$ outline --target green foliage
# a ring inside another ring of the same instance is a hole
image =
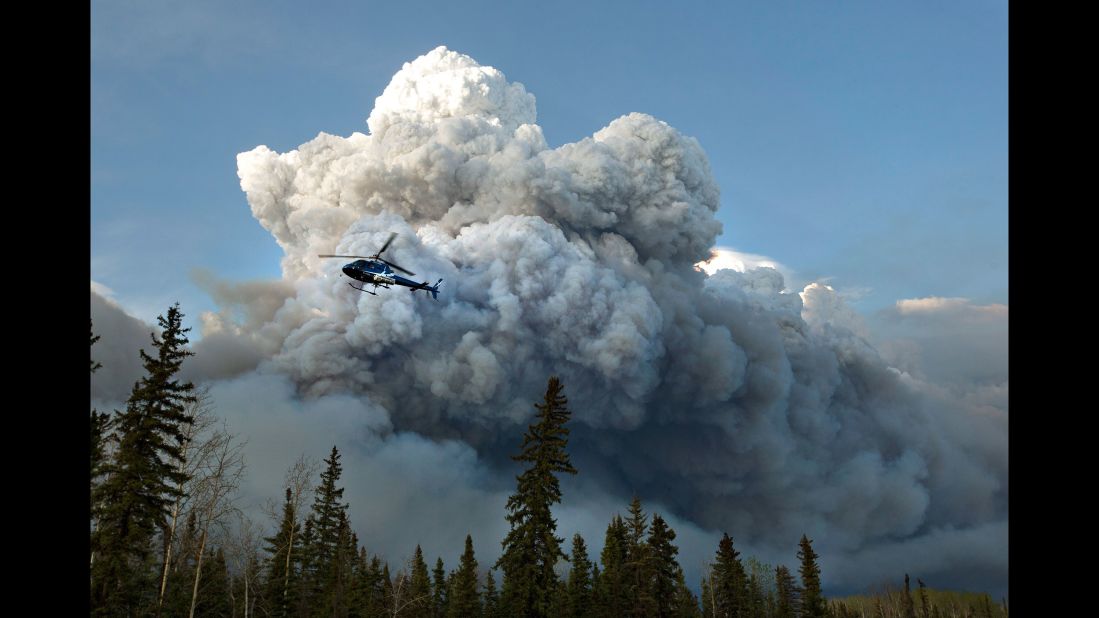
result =
[[[826,612],[825,603],[820,584],[820,569],[816,561],[818,556],[812,548],[811,540],[804,534],[799,544],[798,558],[801,564],[799,571],[802,583],[801,616],[805,618],[825,618]]]
[[[413,618],[430,618],[432,610],[431,581],[421,547],[417,545],[414,552],[411,571],[410,587],[411,603],[406,609],[407,615]]]
[[[648,517],[643,511],[639,498],[634,496],[629,507],[629,516],[626,522],[626,537],[623,582],[628,603],[626,616],[639,617],[653,615],[656,610],[656,605],[652,595],[651,582],[653,575],[653,567],[649,547],[645,542],[645,534],[648,528]]]
[[[571,553],[571,568],[567,582],[567,602],[564,614],[570,618],[584,618],[592,614],[592,580],[591,571],[592,567],[583,538],[578,533],[574,535]]]
[[[486,580],[483,597],[484,601],[482,614],[483,618],[503,618],[503,614],[500,609],[499,602],[499,598],[492,569],[489,569],[486,574]]]
[[[448,601],[448,593],[446,577],[443,562],[439,556],[432,572],[433,578],[433,597],[434,617],[439,618],[446,617]]]
[[[794,618],[798,593],[795,580],[787,567],[780,565],[775,569],[776,595],[776,607],[775,618]]]
[[[649,567],[649,573],[647,581],[648,597],[651,601],[651,608],[647,610],[659,616],[673,616],[682,600],[678,594],[678,586],[682,579],[682,571],[677,561],[678,547],[671,543],[677,536],[660,515],[654,513],[648,540],[646,544]]]
[[[595,603],[599,617],[616,618],[622,616],[627,606],[626,582],[625,577],[626,550],[628,542],[626,525],[620,516],[615,515],[608,526],[605,536],[604,546],[601,555],[602,570],[595,586]]]
[[[742,564],[739,558],[740,552],[735,550],[731,537],[726,532],[719,543],[712,575],[712,589],[714,609],[718,615],[724,615],[734,618],[744,618],[748,617],[747,608],[747,594],[748,590],[745,572]]]
[[[451,597],[449,601],[447,614],[448,618],[478,618],[481,614],[480,595],[478,589],[477,562],[475,558],[471,535],[467,534],[464,552],[461,557],[458,569],[453,576],[451,586]]]
[[[104,481],[95,487],[92,495],[93,513],[98,522],[90,543],[95,556],[92,568],[92,614],[111,615],[140,612],[151,589],[140,582],[156,577],[146,570],[155,546],[154,536],[165,526],[170,507],[186,477],[180,470],[185,425],[191,421],[185,413],[185,405],[195,401],[193,384],[176,379],[184,359],[194,354],[186,349],[188,329],[182,327],[182,315],[177,304],[169,308],[166,316],[158,316],[162,336],[151,335],[156,357],[139,350],[145,374],[133,387],[124,412],[118,412],[112,424],[112,439],[119,445],[113,459],[103,463]]]
[[[264,584],[265,598],[267,599],[269,615],[275,618],[286,618],[291,615],[298,585],[298,572],[296,567],[300,561],[301,527],[295,517],[291,489],[287,487],[282,517],[276,535],[264,539],[267,544],[265,550],[269,555],[267,576]]]
[[[508,614],[535,617],[548,616],[553,593],[558,585],[554,566],[559,558],[567,558],[559,547],[563,540],[555,535],[556,523],[551,514],[551,506],[562,501],[557,473],[577,474],[565,449],[569,430],[564,426],[571,416],[561,382],[554,376],[549,379],[543,404],[535,404],[537,411],[536,420],[524,435],[521,453],[512,459],[529,465],[517,479],[517,490],[507,501],[507,520],[511,527],[502,544],[503,552],[496,564],[504,572],[502,602]]]

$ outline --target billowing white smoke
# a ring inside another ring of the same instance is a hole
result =
[[[807,287],[804,296],[783,292],[783,276],[769,268],[704,274],[693,266],[707,257],[719,232],[719,193],[699,143],[647,114],[629,114],[577,143],[550,149],[536,123],[534,97],[493,69],[441,47],[405,65],[378,99],[369,119],[370,135],[321,136],[283,155],[262,146],[238,156],[238,174],[254,215],[284,248],[283,282],[228,299],[222,316],[206,316],[210,331],[264,355],[261,372],[283,374],[306,399],[350,395],[370,410],[384,410],[394,433],[463,442],[506,484],[516,471],[509,460],[551,373],[563,377],[575,419],[569,446],[581,475],[565,501],[627,501],[634,492],[703,530],[727,532],[764,555],[793,555],[798,537],[807,532],[825,557],[825,582],[852,585],[866,582],[856,557],[873,555],[873,567],[904,573],[913,544],[926,549],[940,539],[984,544],[970,570],[996,585],[1006,579],[1007,462],[1006,419],[975,415],[957,401],[927,395],[878,356],[854,315],[827,286]],[[398,287],[371,297],[350,289],[339,260],[319,260],[318,253],[370,255],[392,231],[399,234],[384,256],[428,281],[444,278],[438,302]],[[951,568],[947,555],[922,559],[926,582]],[[713,549],[687,559],[690,576]],[[492,557],[496,538],[480,543]],[[248,318],[232,319],[240,307]]]

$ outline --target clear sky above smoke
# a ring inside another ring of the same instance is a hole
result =
[[[598,548],[605,520],[637,491],[672,519],[691,578],[724,529],[765,560],[791,562],[793,542],[803,531],[819,539],[827,585],[846,590],[908,567],[947,585],[1003,590],[1007,566],[1006,16],[1001,6],[923,7],[918,15],[866,6],[775,5],[726,13],[672,15],[645,6],[547,11],[470,5],[379,7],[293,15],[189,4],[93,7],[92,315],[105,337],[97,348],[110,363],[93,380],[92,401],[117,402],[135,378],[132,356],[153,316],[177,299],[204,334],[188,376],[214,383],[214,398],[233,426],[252,440],[251,497],[275,495],[286,452],[338,442],[346,451],[348,495],[360,534],[391,559],[418,542],[445,556],[464,530],[441,528],[431,512],[465,512],[480,550],[493,557],[512,472],[507,459],[548,371],[562,374],[577,413],[571,448],[584,474],[567,484],[560,522]],[[397,292],[373,298],[350,291],[317,252],[368,252],[394,230],[393,258],[425,275],[446,277],[439,303]],[[722,271],[691,269],[715,244],[735,248]],[[394,468],[405,474],[399,485],[385,483]]]
[[[205,268],[235,279],[277,276],[280,251],[249,214],[235,174],[234,156],[260,143],[282,153],[324,132],[343,136],[366,130],[365,117],[400,64],[442,44],[498,68],[537,96],[539,123],[550,146],[576,141],[630,111],[649,113],[701,142],[722,193],[717,217],[725,226],[717,244],[779,260],[803,282],[824,278],[864,310],[879,309],[901,298],[944,296],[1002,303],[1007,301],[1007,20],[1005,3],[688,3],[673,10],[664,2],[609,3],[371,2],[333,4],[103,1],[91,6],[92,276],[136,314],[149,321],[171,301],[181,300],[192,318],[213,304],[192,279],[193,268]]]

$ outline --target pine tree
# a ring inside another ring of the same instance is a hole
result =
[[[448,595],[447,584],[443,562],[439,556],[432,572],[433,580],[433,584],[432,588],[433,594],[434,618],[440,618],[446,616],[447,611]]]
[[[652,604],[644,615],[671,616],[675,614],[678,603],[677,595],[678,583],[682,578],[682,571],[677,561],[678,547],[671,543],[677,536],[660,515],[654,513],[648,540],[646,544],[650,567],[649,596]]]
[[[555,536],[556,523],[551,514],[551,506],[562,501],[557,473],[577,474],[565,449],[569,430],[564,426],[571,416],[559,379],[555,375],[549,379],[543,404],[534,404],[538,411],[535,423],[529,426],[524,436],[521,454],[512,458],[530,465],[517,479],[517,491],[509,497],[507,504],[507,519],[511,528],[502,544],[503,552],[496,565],[503,570],[503,604],[509,614],[540,618],[547,615],[557,582],[554,566],[559,558],[566,558],[559,546],[564,540]]]
[[[910,580],[909,575],[905,572],[904,581],[904,586],[902,600],[902,614],[903,618],[916,618],[916,614],[915,610],[914,601],[911,594],[910,587]]]
[[[626,561],[627,533],[626,524],[619,515],[615,515],[608,526],[605,536],[604,546],[600,557],[603,568],[594,587],[594,600],[599,616],[606,618],[619,618],[626,611],[628,599],[626,594],[625,565]]]
[[[495,584],[495,580],[492,569],[489,569],[486,574],[486,582],[484,588],[484,601],[482,614],[483,618],[504,618],[499,607],[499,599]]]
[[[921,579],[917,578],[919,591],[918,591],[921,607],[921,614],[922,618],[931,618],[930,609],[926,588],[924,583]]]
[[[430,618],[432,614],[432,606],[431,581],[421,547],[417,544],[413,557],[411,570],[410,591],[412,601],[407,609],[409,616],[413,618]]]
[[[275,535],[264,539],[267,543],[266,551],[271,556],[268,560],[267,579],[264,585],[264,595],[267,600],[269,615],[278,618],[285,618],[291,615],[291,610],[294,606],[294,594],[298,583],[295,565],[291,557],[297,552],[297,546],[301,544],[301,526],[294,518],[293,498],[289,487],[286,487],[286,502],[282,508],[282,519],[279,523],[279,528]]]
[[[816,561],[818,556],[811,547],[811,540],[804,534],[799,544],[798,558],[802,562],[799,571],[802,582],[802,591],[801,618],[824,618],[826,614],[825,604],[821,589],[820,578],[820,569]]]
[[[475,558],[471,536],[467,534],[464,552],[461,557],[458,569],[452,579],[450,601],[448,605],[448,618],[478,618],[481,614],[480,595],[478,591],[477,562]]]
[[[643,511],[639,498],[635,494],[629,507],[629,517],[626,521],[627,527],[627,540],[625,553],[624,580],[626,590],[625,594],[629,602],[628,616],[641,617],[653,615],[655,611],[654,600],[650,588],[653,575],[648,546],[645,542],[645,534],[648,527],[647,516]]]
[[[310,616],[313,608],[319,603],[319,583],[314,514],[310,513],[306,518],[300,538],[302,543],[298,549],[300,570],[297,579],[295,612],[296,616]]]
[[[739,557],[739,552],[735,550],[731,537],[726,532],[719,543],[711,582],[714,599],[714,608],[718,616],[728,616],[732,618],[744,618],[748,616],[747,609],[747,594],[748,590],[745,571]]]
[[[224,554],[219,546],[216,550],[207,550],[205,560],[209,566],[203,570],[195,611],[196,616],[216,618],[231,618],[232,612],[230,594],[231,584]]]
[[[188,421],[183,406],[194,401],[193,384],[176,379],[184,359],[194,354],[186,349],[188,328],[182,326],[182,315],[177,304],[157,319],[163,332],[161,337],[151,334],[156,357],[139,350],[146,375],[133,387],[124,412],[119,412],[113,422],[113,438],[118,446],[114,458],[103,467],[107,477],[93,492],[93,505],[98,524],[92,538],[92,548],[95,554],[92,570],[92,614],[138,613],[149,574],[145,571],[154,547],[153,538],[164,526],[177,489],[185,479],[179,471],[184,424]]]
[[[97,478],[103,473],[102,467],[106,460],[105,451],[105,444],[109,427],[109,415],[105,413],[99,413],[96,409],[92,409],[89,420],[90,440],[90,478],[93,489]],[[90,372],[94,374],[96,370],[102,367],[101,363],[91,360]],[[92,332],[90,345],[94,345],[100,338]]]
[[[776,569],[775,579],[776,581],[776,599],[777,597],[775,618],[794,618],[797,599],[796,584],[792,575],[787,567],[779,565]]]
[[[700,587],[702,616],[705,618],[711,618],[716,616],[713,603],[714,597],[711,582],[712,577],[703,576]]]
[[[578,533],[574,535],[571,556],[572,567],[568,576],[567,589],[568,600],[566,614],[569,618],[585,618],[590,614],[592,597],[591,563],[588,557],[586,546],[582,536]]]
[[[678,618],[699,618],[700,614],[698,600],[686,584],[683,571],[679,569],[676,582],[675,603],[672,615]]]

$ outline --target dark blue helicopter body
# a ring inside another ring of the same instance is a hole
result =
[[[415,274],[381,258],[380,255],[389,245],[397,234],[393,232],[381,249],[375,254],[371,256],[333,255],[322,255],[318,257],[335,258],[362,258],[343,266],[342,272],[349,277],[360,282],[373,285],[375,289],[380,286],[388,289],[389,285],[397,285],[409,287],[410,291],[423,290],[431,294],[432,298],[437,300],[438,289],[442,279],[440,278],[434,285],[430,285],[426,282],[418,282],[396,274],[394,268],[410,275]],[[377,293],[349,283],[354,289],[374,295]]]
[[[409,287],[413,292],[419,289],[425,290],[431,294],[433,299],[437,299],[438,286],[442,278],[432,287],[426,282],[418,282],[398,275],[386,263],[361,259],[344,266],[342,270],[345,275],[361,282],[385,287],[392,284]],[[355,288],[368,293],[373,293],[361,288]]]

